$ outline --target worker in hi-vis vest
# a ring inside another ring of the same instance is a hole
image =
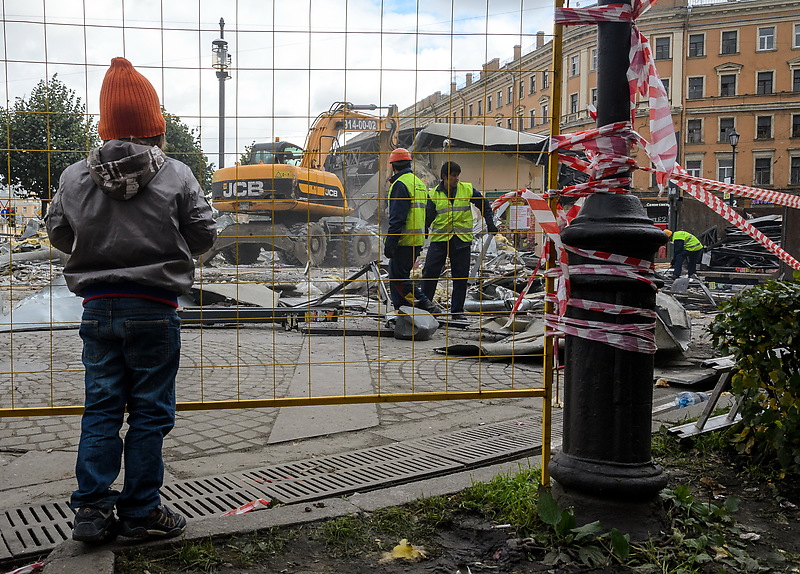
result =
[[[473,223],[472,204],[483,214],[488,233],[495,234],[499,231],[495,224],[491,204],[469,183],[459,181],[461,168],[456,162],[445,162],[440,169],[441,181],[438,186],[430,190],[426,213],[426,227],[430,227],[429,232],[430,241],[422,274],[422,290],[426,297],[432,300],[436,289],[437,283],[447,258],[449,257],[453,284],[450,305],[450,317],[456,320],[463,319],[464,306],[470,269],[471,248],[473,237]]]
[[[425,212],[428,195],[427,187],[411,170],[411,154],[405,148],[397,148],[391,152],[389,159],[393,172],[389,194],[389,226],[384,245],[384,255],[390,260],[388,265],[391,301],[395,309],[408,305],[416,306],[430,312],[442,311],[414,285],[410,279],[410,273],[425,241]]]
[[[698,238],[686,231],[679,231],[673,232],[667,228],[665,232],[674,246],[673,269],[673,277],[677,280],[681,275],[684,259],[688,262],[688,274],[690,277],[696,274],[696,268],[702,253],[703,245]]]

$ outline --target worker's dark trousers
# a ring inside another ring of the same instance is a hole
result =
[[[688,251],[684,249],[684,250],[674,253],[673,277],[677,279],[681,276],[682,269],[684,260],[687,260],[688,264],[688,274],[691,278],[696,272],[696,268],[702,254],[702,250]]]
[[[389,261],[388,265],[390,286],[389,290],[393,306],[398,309],[402,306],[409,305],[413,305],[414,293],[414,286],[412,282],[409,278],[412,267],[421,250],[421,246],[397,246],[393,256]],[[417,288],[417,299],[423,299],[422,292]]]
[[[450,306],[450,313],[463,313],[470,267],[471,242],[465,242],[454,235],[449,241],[431,242],[428,249],[422,275],[423,279],[422,290],[428,299],[433,299],[438,280],[444,267],[446,260],[449,256],[450,261],[452,281],[453,285]]]

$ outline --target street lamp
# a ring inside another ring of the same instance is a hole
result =
[[[227,71],[231,63],[231,57],[228,53],[227,43],[224,39],[224,19],[220,18],[219,24],[220,28],[220,38],[213,40],[212,45],[212,66],[216,71],[216,75],[219,81],[219,168],[224,168],[224,148],[225,100],[225,80],[231,78]]]
[[[732,171],[730,181],[731,184],[735,184],[736,162],[736,148],[739,142],[740,134],[733,128],[728,135],[729,142],[731,146],[732,150]],[[734,204],[733,203],[733,198],[728,191],[728,196],[725,201],[730,205]]]

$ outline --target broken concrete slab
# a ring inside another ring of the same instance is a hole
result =
[[[67,287],[64,278],[60,277],[50,285],[44,287],[38,292],[24,299],[7,314],[0,317],[0,332],[48,329],[71,329],[79,327],[83,310],[82,305],[83,299],[71,293]]]
[[[268,308],[277,307],[280,294],[261,284],[251,283],[201,283],[193,285],[192,292],[197,304],[214,304],[229,299],[245,304]]]

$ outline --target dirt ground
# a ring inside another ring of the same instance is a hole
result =
[[[318,525],[304,526],[287,535],[291,539],[284,550],[242,563],[240,553],[229,553],[233,547],[247,547],[247,539],[214,541],[222,563],[213,567],[198,561],[192,569],[171,559],[160,560],[149,570],[150,574],[206,571],[224,574],[324,574],[345,572],[349,574],[400,573],[443,573],[453,574],[553,572],[571,574],[584,573],[665,572],[680,571],[616,566],[592,568],[577,563],[555,566],[543,563],[544,551],[525,551],[529,543],[519,539],[516,533],[471,514],[460,514],[445,528],[439,529],[426,548],[427,557],[417,562],[402,560],[381,563],[382,551],[373,548],[359,556],[338,556],[326,547]],[[766,482],[743,471],[743,464],[732,455],[704,455],[688,446],[683,454],[658,461],[669,475],[669,489],[688,484],[696,501],[722,505],[724,497],[737,496],[741,501],[740,509],[732,515],[735,523],[726,533],[728,540],[737,539],[752,560],[739,569],[729,561],[706,564],[700,572],[706,573],[771,572],[800,572],[800,483],[795,478],[776,482]],[[390,550],[398,541],[389,537],[379,541],[382,550]],[[145,572],[134,568],[117,572]]]

